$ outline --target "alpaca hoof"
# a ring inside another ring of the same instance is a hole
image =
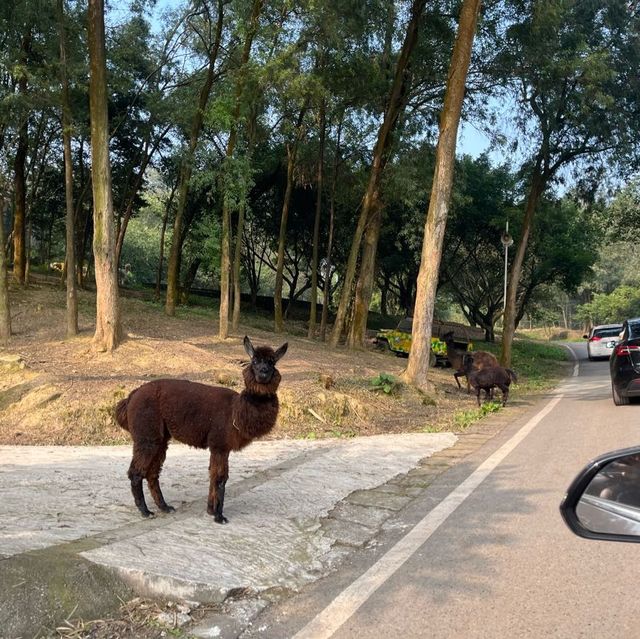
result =
[[[140,510],[141,515],[145,518],[153,518],[155,517],[155,513],[152,511],[146,510]]]
[[[228,519],[222,515],[214,515],[214,520],[216,523],[223,524],[228,523]]]
[[[175,512],[176,509],[172,506],[165,504],[164,506],[160,507],[161,510],[166,513],[171,513]]]

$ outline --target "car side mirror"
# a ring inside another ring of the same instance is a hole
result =
[[[574,480],[568,490],[560,506],[561,515],[569,528],[576,534],[584,538],[617,541],[640,542],[640,446],[608,453],[597,458],[588,464]]]
[[[588,339],[588,335],[584,334],[586,335],[583,335],[583,339]]]

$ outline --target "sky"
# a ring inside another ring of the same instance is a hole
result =
[[[461,122],[457,144],[457,155],[469,155],[475,158],[490,148],[490,140],[484,134],[471,124]],[[489,153],[491,159],[494,160],[493,153]]]

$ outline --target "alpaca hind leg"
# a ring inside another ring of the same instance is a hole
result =
[[[131,489],[136,507],[144,517],[149,517],[154,515],[154,513],[148,509],[145,499],[143,489],[143,476],[136,468],[132,460],[128,473],[131,484]]]
[[[162,442],[146,441],[139,443],[134,442],[133,451],[133,458],[128,473],[129,478],[131,482],[131,488],[135,503],[141,514],[145,517],[153,516],[154,513],[148,509],[144,496],[143,489],[143,479],[148,479],[150,475],[149,471],[154,468],[154,462],[159,456],[163,454],[163,446]]]
[[[500,386],[500,388],[502,392],[502,399],[503,399],[502,403],[503,407],[506,406],[507,401],[509,393],[509,385],[502,385],[504,386]]]
[[[175,508],[167,504],[162,493],[159,482],[159,476],[166,457],[167,442],[165,442],[163,448],[159,450],[158,454],[149,467],[147,474],[147,481],[150,493],[159,509],[164,512],[175,512]]]
[[[226,482],[228,478],[228,452],[224,453],[215,451],[211,452],[209,471],[210,477],[210,486],[208,498],[207,509],[208,514],[213,515],[215,523],[227,523],[228,519],[223,514],[225,492]]]

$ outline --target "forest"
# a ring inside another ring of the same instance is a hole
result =
[[[106,349],[116,348],[124,333],[117,314],[119,289],[152,290],[171,317],[195,290],[219,297],[219,337],[237,330],[244,312],[267,302],[276,332],[286,331],[289,310],[298,302],[308,315],[308,337],[357,349],[365,346],[368,314],[414,318],[414,341],[430,342],[432,318],[456,318],[483,329],[490,342],[502,332],[502,362],[510,362],[510,343],[519,324],[558,323],[568,328],[640,314],[637,233],[640,222],[640,184],[637,179],[640,126],[640,9],[625,0],[340,0],[316,3],[310,0],[134,0],[128,4],[98,0],[17,0],[0,5],[0,247],[0,345],[11,340],[11,288],[25,286],[36,273],[57,274],[68,292],[67,335],[77,332],[76,288],[97,290],[96,339]],[[477,152],[460,143],[471,131],[486,144]],[[513,242],[506,257],[503,241],[507,225]]]

